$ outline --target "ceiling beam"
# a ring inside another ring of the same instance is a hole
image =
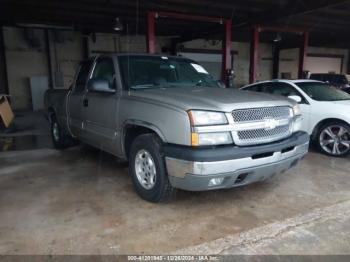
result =
[[[349,0],[317,0],[319,1],[310,0],[298,1],[290,0],[288,4],[281,8],[276,9],[274,8],[262,13],[257,14],[253,18],[234,25],[234,27],[244,27],[251,26],[257,24],[263,24],[275,22],[282,19],[286,20],[293,17],[307,14],[318,11],[324,9],[338,6],[344,4],[349,3]]]
[[[233,35],[238,28],[243,28],[252,26],[258,24],[267,25],[282,19],[290,22],[289,18],[299,15],[303,15],[307,14],[328,8],[333,8],[350,2],[349,0],[321,0],[317,1],[311,0],[304,0],[302,5],[299,1],[289,0],[286,5],[282,5],[278,8],[272,8],[267,11],[261,12],[254,15],[252,19],[244,20],[246,21],[237,22],[232,25],[233,31]],[[205,38],[211,35],[217,35],[217,31],[213,31],[199,32],[190,36],[186,36],[182,38],[183,42],[193,40],[199,38]],[[276,23],[273,24],[276,25]]]

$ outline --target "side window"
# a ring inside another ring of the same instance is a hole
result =
[[[97,78],[107,80],[109,83],[110,88],[115,89],[115,71],[113,61],[111,58],[100,58],[102,59],[98,59],[94,70],[92,76],[92,78]]]
[[[265,83],[263,92],[266,93],[288,97],[293,95],[301,97],[302,100],[301,100],[300,104],[308,104],[307,100],[305,99],[303,95],[298,92],[295,88],[288,84],[279,82],[274,82],[276,83]]]
[[[264,92],[276,95],[278,95],[287,97],[293,95],[299,95],[297,91],[291,86],[288,84],[284,83],[280,83],[276,82],[278,83],[266,83],[264,87]]]
[[[262,92],[262,90],[263,84],[257,84],[250,86],[246,88],[243,89],[245,90],[257,92]]]
[[[87,60],[89,61],[84,61],[80,63],[79,71],[76,80],[74,92],[81,92],[85,90],[86,85],[90,70],[90,69],[92,65],[92,60]]]

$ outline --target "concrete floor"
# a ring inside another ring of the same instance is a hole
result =
[[[151,204],[140,199],[134,191],[125,165],[119,164],[112,156],[87,147],[76,147],[61,152],[41,146],[32,150],[16,150],[0,153],[0,254],[167,254],[172,253],[209,254],[327,254],[350,253],[350,172],[350,159],[330,158],[314,152],[309,153],[304,161],[296,168],[271,180],[244,187],[227,190],[195,193],[180,191],[175,201],[167,204]],[[37,140],[48,139],[45,131]]]

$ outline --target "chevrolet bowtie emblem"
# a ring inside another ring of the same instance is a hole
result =
[[[279,123],[279,121],[274,119],[268,118],[266,119],[264,119],[264,129],[267,130],[271,130],[277,127]]]

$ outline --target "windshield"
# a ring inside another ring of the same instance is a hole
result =
[[[119,56],[119,62],[124,83],[127,89],[161,88],[168,87],[174,88],[179,87],[189,87],[198,86],[213,87],[217,88],[220,87],[218,81],[214,80],[212,76],[200,65],[188,59],[178,58],[173,58],[162,56],[144,56],[137,55],[133,56]]]
[[[346,100],[350,100],[350,95],[338,89],[327,84],[315,82],[303,82],[301,83],[296,83],[297,87],[298,86],[311,98],[318,101],[333,101]]]

